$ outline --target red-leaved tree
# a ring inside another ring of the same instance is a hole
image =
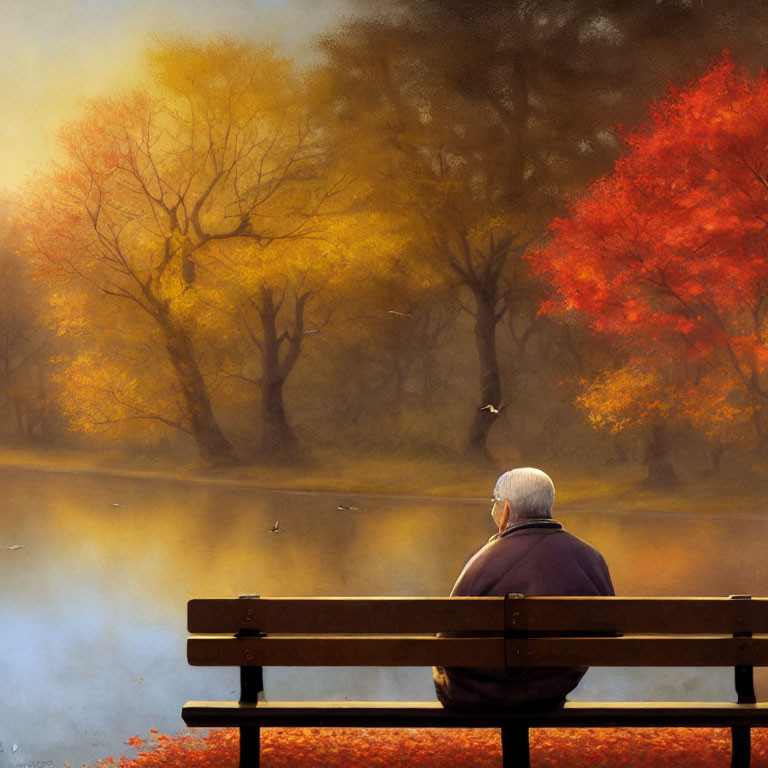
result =
[[[753,433],[762,449],[768,440],[768,72],[755,76],[734,64],[727,52],[719,63],[685,89],[674,90],[653,109],[648,123],[625,137],[627,151],[616,163],[611,174],[597,180],[585,196],[573,203],[568,217],[553,221],[551,243],[529,254],[534,270],[552,280],[554,295],[542,308],[546,312],[574,311],[585,317],[594,331],[611,335],[624,351],[625,359],[662,372],[680,394],[674,414],[710,431],[741,423],[741,434]]]

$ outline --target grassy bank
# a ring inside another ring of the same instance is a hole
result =
[[[356,495],[373,494],[414,497],[490,499],[497,473],[507,467],[480,467],[463,461],[425,456],[404,458],[396,455],[356,455],[318,454],[300,467],[246,465],[223,469],[209,469],[196,460],[180,460],[167,457],[128,456],[114,452],[92,452],[55,449],[18,449],[0,448],[0,467],[32,469],[40,471],[76,473],[254,488]],[[628,464],[588,471],[572,466],[542,466],[553,478],[557,491],[556,503],[573,509],[592,508],[630,512],[652,511],[658,513],[689,514],[761,515],[768,512],[768,505],[765,500],[766,478],[752,471],[683,477],[679,486],[672,489],[652,489],[643,484],[643,466]]]

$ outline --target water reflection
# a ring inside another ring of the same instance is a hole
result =
[[[258,493],[253,490],[3,469],[1,547],[24,542],[27,548],[0,551],[0,643],[6,663],[0,666],[3,709],[0,715],[0,768],[13,768],[39,760],[78,765],[109,754],[122,754],[124,739],[153,727],[168,731],[181,730],[180,708],[185,699],[233,697],[236,687],[236,671],[187,667],[184,652],[186,599],[253,593],[271,596],[362,595],[446,595],[468,556],[486,540],[492,529],[486,503],[430,502],[327,495]],[[760,551],[768,520],[689,517],[555,510],[570,531],[595,544],[608,560],[618,595],[768,595],[768,564]],[[269,671],[266,682],[270,698],[353,698],[432,699],[429,670]],[[632,670],[592,670],[578,691],[581,698],[714,698],[731,698],[731,672],[716,670],[649,673]],[[270,532],[275,520],[280,520],[280,533]],[[359,506],[357,510],[338,510],[339,505]]]

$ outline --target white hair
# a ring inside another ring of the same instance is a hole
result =
[[[551,518],[555,491],[553,483],[549,476],[541,470],[533,468],[517,468],[504,473],[498,478],[494,490],[494,498],[509,502],[511,512],[509,524],[522,520],[533,519]]]

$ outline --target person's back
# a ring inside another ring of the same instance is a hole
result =
[[[492,515],[500,531],[467,562],[452,591],[451,596],[500,596],[515,593],[531,596],[579,595],[584,596],[614,595],[613,588],[607,566],[600,553],[588,544],[564,530],[561,524],[550,518],[554,492],[550,478],[538,470],[526,468],[503,473],[496,485]],[[438,667],[433,670],[437,697],[445,706],[476,709],[503,706],[517,706],[524,702],[551,702],[563,700],[585,674],[587,668],[516,668],[512,670]]]

